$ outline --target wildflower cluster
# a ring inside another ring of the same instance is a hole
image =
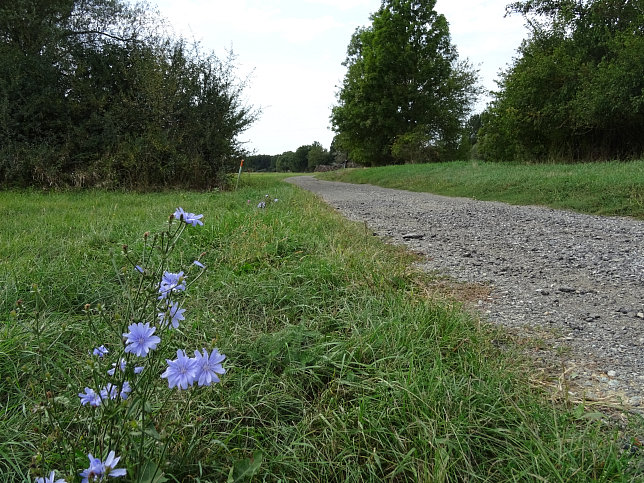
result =
[[[210,351],[205,348],[194,351],[194,357],[187,357],[185,350],[179,349],[175,360],[166,359],[164,371],[160,348],[172,342],[172,331],[179,328],[181,323],[185,321],[185,309],[180,306],[180,298],[189,286],[189,269],[175,273],[165,270],[161,271],[145,262],[145,250],[143,260],[137,264],[130,260],[138,279],[137,303],[130,306],[126,320],[131,320],[122,336],[120,343],[101,345],[93,349],[94,363],[94,385],[79,393],[80,404],[95,412],[109,409],[109,413],[93,413],[90,419],[112,418],[120,413],[124,420],[144,430],[126,433],[137,434],[144,439],[154,416],[146,400],[155,392],[151,389],[162,379],[166,379],[169,388],[187,389],[195,384],[199,386],[209,386],[220,381],[219,377],[227,372],[221,364],[226,358],[216,348]],[[78,473],[84,482],[98,482],[127,475],[127,469],[117,467],[121,457],[117,457],[114,449],[109,449],[106,459],[102,460],[88,452],[89,467]],[[170,218],[168,231],[161,234],[171,241],[164,243],[163,238],[158,245],[162,253],[162,259],[159,266],[164,267],[169,254],[186,226],[201,226],[203,216],[186,212],[179,207]],[[145,453],[143,440],[137,445],[128,445],[125,441],[128,436],[110,434],[108,438],[103,431],[98,444],[102,450],[110,445],[116,449],[139,448]],[[51,472],[49,477],[39,477],[35,481],[46,483],[65,483],[64,479],[55,480],[55,473]],[[200,272],[192,281],[201,275],[206,267],[196,259],[193,264]],[[113,351],[116,355],[116,362],[108,361],[109,356]],[[172,231],[173,220],[179,220],[179,226]],[[147,454],[140,454],[132,458],[139,460]],[[150,236],[147,232],[144,237],[146,245]],[[147,462],[133,461],[132,466]],[[154,273],[161,275],[155,283]],[[135,361],[143,359],[143,364],[137,365]]]
[[[269,205],[272,203],[276,203],[280,200],[276,198],[272,198],[269,194],[265,194],[263,201],[262,199],[257,205],[257,208],[261,209],[265,209]],[[249,199],[247,202],[249,205],[251,202]]]
[[[216,348],[209,355],[206,349],[202,349],[203,354],[196,350],[194,359],[186,356],[185,351],[177,350],[177,358],[174,360],[166,360],[168,367],[160,377],[167,378],[169,388],[177,387],[181,389],[186,389],[197,380],[199,386],[207,386],[220,381],[218,374],[222,375],[226,372],[221,363],[225,359],[225,355],[220,354]]]

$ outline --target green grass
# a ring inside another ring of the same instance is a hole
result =
[[[59,460],[53,434],[41,434],[43,386],[50,387],[54,398],[63,398],[61,418],[71,420],[79,411],[78,396],[88,379],[88,351],[101,343],[102,329],[90,331],[82,312],[85,303],[111,305],[121,294],[111,263],[122,266],[121,245],[137,250],[144,232],[158,230],[177,206],[205,215],[206,226],[188,230],[178,256],[188,263],[201,253],[208,272],[189,291],[182,340],[192,347],[213,343],[228,356],[223,383],[207,390],[178,393],[157,428],[170,443],[166,473],[177,481],[223,481],[235,464],[260,452],[263,456],[255,481],[579,481],[633,481],[637,477],[637,457],[620,451],[622,442],[631,433],[577,407],[554,405],[528,384],[530,373],[514,351],[501,352],[492,341],[504,336],[481,326],[453,303],[439,303],[421,296],[430,280],[411,269],[412,255],[378,241],[357,224],[348,223],[313,196],[279,181],[280,176],[251,176],[236,193],[167,193],[142,195],[99,192],[63,193],[1,192],[0,203],[5,214],[0,240],[0,282],[2,286],[0,333],[0,481],[24,481],[38,451],[53,470]],[[36,337],[30,323],[36,308],[45,323],[45,330]],[[254,207],[266,192],[280,200],[262,211]],[[32,284],[36,284],[47,305],[38,307]]]
[[[560,209],[568,209],[591,214],[630,216],[644,220],[644,161],[573,164],[524,164],[473,162],[460,162],[391,166],[363,169],[350,169],[317,175],[322,179],[355,183],[367,183],[385,187],[486,200],[492,200],[525,205],[542,205]]]

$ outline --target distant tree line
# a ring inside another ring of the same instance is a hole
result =
[[[146,4],[133,5],[123,0],[11,0],[0,4],[0,185],[5,186],[91,186],[145,188],[173,186],[207,188],[222,183],[224,172],[234,170],[244,150],[236,138],[255,120],[258,112],[244,104],[242,96],[245,82],[236,78],[233,55],[223,60],[201,52],[198,46],[168,36],[164,25]]]
[[[319,165],[329,165],[337,163],[343,163],[346,159],[344,153],[338,151],[332,143],[330,151],[323,147],[320,143],[316,141],[309,145],[303,145],[299,147],[294,151],[287,151],[281,154],[275,155],[255,155],[247,156],[245,160],[245,167],[250,170],[259,171],[300,172],[314,171]]]
[[[481,128],[478,134],[478,153],[488,160],[600,160],[644,157],[644,0],[528,0],[512,3],[507,12],[523,15],[530,29],[530,37],[522,43],[514,63],[503,75],[493,101],[481,117]]]

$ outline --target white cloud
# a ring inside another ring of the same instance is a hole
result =
[[[368,7],[373,9],[374,11],[378,9],[379,5],[372,0],[304,0],[301,2],[307,4],[322,5],[327,6],[336,9],[344,11],[356,8],[364,7]]]
[[[327,16],[318,18],[285,18],[275,24],[275,33],[280,33],[287,41],[295,43],[310,42],[325,33],[342,25],[335,21],[333,17]]]
[[[292,15],[290,10],[278,7],[282,2],[262,2],[242,0],[230,1],[194,0],[159,0],[159,4],[164,15],[172,19],[172,23],[179,28],[180,32],[190,38],[194,37],[198,40],[205,38],[223,38],[227,36],[232,40],[240,40],[245,37],[258,38],[269,35],[278,37],[293,43],[310,42],[332,29],[342,26],[331,14],[306,16]],[[266,39],[273,43],[276,38]]]

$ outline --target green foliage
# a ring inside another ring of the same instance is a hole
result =
[[[144,188],[167,186],[211,187],[223,183],[223,173],[236,165],[243,150],[235,138],[255,119],[257,113],[244,105],[241,97],[245,83],[236,79],[233,54],[223,61],[183,41],[159,36],[156,32],[164,28],[146,5],[132,6],[122,0],[61,0],[53,2],[19,0],[0,6],[0,136],[0,184],[6,186],[98,186]]]
[[[276,162],[276,167],[277,171],[286,172],[294,172],[298,170],[296,168],[297,164],[297,159],[294,151],[287,151],[278,156]]]
[[[298,172],[302,172],[307,171],[308,165],[308,156],[310,151],[312,147],[311,145],[302,145],[296,149],[293,158],[293,163],[291,167],[291,171]]]
[[[493,102],[483,117],[480,151],[486,159],[497,160],[526,159],[530,160],[561,159],[587,160],[594,159],[637,158],[644,154],[644,81],[644,1],[624,2],[620,0],[596,0],[585,2],[539,0],[513,3],[510,11],[524,14],[532,28],[531,37],[522,44],[514,64],[503,76]]]
[[[296,152],[288,151],[280,155],[274,157],[276,170],[283,172],[300,172],[313,171],[319,164],[329,164],[333,162],[332,155],[317,141],[310,145],[303,145],[297,148]]]
[[[330,153],[320,143],[316,141],[311,146],[307,154],[307,160],[308,170],[313,171],[317,166],[330,164],[334,161]]]
[[[244,168],[250,169],[256,171],[276,171],[276,166],[277,156],[269,155],[252,155],[245,158]]]
[[[347,72],[338,95],[338,105],[332,109],[332,127],[337,133],[337,146],[346,151],[351,160],[366,165],[379,165],[410,160],[425,161],[435,157],[448,160],[453,157],[470,104],[477,91],[475,87],[475,74],[467,63],[458,61],[456,49],[451,45],[447,20],[434,10],[435,0],[388,0],[382,2],[381,8],[371,16],[372,26],[357,29],[349,44],[345,64]]]
[[[397,136],[391,148],[391,153],[394,158],[405,163],[422,163],[439,161],[439,153],[437,148],[427,143],[425,133],[421,130],[404,133]]]

